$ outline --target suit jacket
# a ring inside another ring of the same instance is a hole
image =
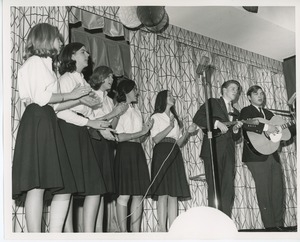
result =
[[[210,98],[208,101],[209,108],[212,119],[212,124],[211,128],[213,131],[215,121],[218,120],[221,122],[230,122],[229,117],[224,99],[222,98]],[[240,131],[236,134],[233,133],[232,128],[229,128],[228,132],[222,135],[218,136],[214,138],[216,151],[219,157],[222,157],[222,154],[226,151],[228,145],[235,147],[234,141],[238,140],[242,136]],[[204,103],[199,109],[196,113],[193,119],[193,122],[202,128],[202,127],[207,128],[206,107]],[[200,157],[210,157],[210,150],[209,141],[207,135],[204,136]],[[233,113],[234,120],[239,118],[239,111],[234,108]]]
[[[251,144],[246,131],[249,131],[261,134],[263,133],[264,124],[262,123],[257,124],[259,125],[251,124],[245,124],[244,122],[243,127],[244,143],[242,160],[244,162],[259,161],[263,161],[267,160],[268,156],[269,155],[263,155],[256,151]],[[255,106],[251,105],[250,105],[246,107],[245,107],[241,110],[240,119],[243,120],[259,117],[260,117],[264,118],[264,117]],[[265,119],[269,120],[275,115],[270,111],[268,110],[263,108],[264,113],[266,117],[265,118]],[[279,159],[277,152],[275,152],[275,160]]]

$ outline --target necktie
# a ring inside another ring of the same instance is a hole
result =
[[[233,109],[230,102],[228,103],[227,104],[227,109],[229,117],[229,120],[232,121],[233,117],[231,114],[233,113]]]
[[[261,107],[260,106],[259,110],[261,114],[261,116],[265,118],[264,112],[263,111]]]

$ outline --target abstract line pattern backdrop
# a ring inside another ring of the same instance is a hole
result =
[[[156,95],[159,90],[169,89],[176,98],[176,108],[186,127],[192,122],[192,118],[199,107],[204,101],[204,89],[202,83],[196,75],[196,68],[202,56],[208,56],[214,69],[211,79],[211,92],[213,97],[218,97],[220,93],[219,89],[223,82],[229,79],[237,79],[241,84],[243,89],[239,99],[235,105],[238,110],[249,104],[245,93],[250,85],[256,84],[261,85],[266,92],[266,107],[284,110],[288,110],[286,89],[281,62],[218,41],[171,25],[160,35],[150,33],[145,28],[135,31],[117,27],[120,31],[113,34],[120,36],[129,32],[129,38],[131,54],[132,78],[136,81],[140,91],[139,105],[145,120],[152,114]],[[17,87],[17,70],[23,62],[22,55],[27,34],[30,27],[38,22],[48,22],[59,27],[66,40],[68,39],[68,11],[66,7],[12,7],[11,12],[11,46],[12,116],[12,154],[18,125],[23,109],[19,99]],[[256,229],[263,228],[257,201],[254,182],[248,170],[241,160],[242,143],[238,143],[236,154],[235,198],[232,218],[238,229]],[[279,148],[279,152],[284,173],[285,187],[285,226],[293,226],[297,224],[297,207],[296,150],[294,142],[290,142]],[[201,130],[198,135],[192,136],[182,151],[184,159],[187,177],[204,173],[203,161],[199,157],[203,137]],[[207,189],[205,181],[189,181],[192,197],[190,201],[180,202],[179,209],[180,214],[193,206],[207,206]],[[142,222],[142,232],[152,232],[157,230],[157,214],[156,203],[150,199],[146,199],[144,203],[144,210]],[[118,7],[82,6],[77,8],[103,17],[105,22],[109,20],[120,24],[117,14]],[[18,232],[26,231],[23,205],[13,203],[13,212],[12,217],[14,224],[13,231]],[[148,138],[144,145],[147,160],[150,170],[153,142]],[[45,229],[47,232],[48,216],[48,207],[45,211]]]
[[[174,26],[170,26],[160,37],[143,30],[132,33],[130,41],[132,48],[132,54],[133,78],[138,82],[141,95],[141,108],[145,116],[153,110],[154,102],[153,98],[158,91],[164,89],[170,89],[175,97],[177,110],[187,127],[199,106],[204,103],[204,90],[201,82],[197,79],[195,70],[202,56],[208,56],[215,70],[212,75],[211,82],[213,98],[220,96],[220,87],[225,80],[232,79],[239,80],[243,88],[240,98],[235,105],[239,110],[249,104],[245,93],[250,86],[254,84],[261,85],[266,92],[267,100],[266,107],[288,110],[285,84],[281,66],[277,61],[268,59],[265,63],[266,57],[243,51],[238,54],[237,48],[226,45],[228,56],[223,55],[225,45],[212,39],[213,47],[205,37],[198,36],[185,30],[180,29]],[[256,197],[255,186],[250,173],[241,160],[242,142],[237,147],[236,157],[235,198],[232,217],[236,224],[238,229],[256,229],[263,228]],[[199,157],[202,139],[201,132],[198,136],[192,137],[186,146],[182,149],[188,176],[193,176],[204,172],[203,162]],[[286,203],[285,226],[291,226],[296,224],[296,182],[286,181]],[[191,201],[180,203],[180,213],[190,207],[207,205],[206,183],[190,181],[190,187],[193,195]],[[285,177],[296,177],[296,156],[294,143],[283,147],[280,152]],[[294,150],[287,159],[282,154],[292,149]],[[150,208],[155,206],[154,201],[148,201],[145,206]],[[145,230],[149,227],[148,221],[143,221]],[[196,45],[195,39],[204,40]],[[251,58],[255,55],[257,59],[255,63]],[[150,165],[151,159],[150,150],[148,154]],[[146,150],[152,145],[146,144]],[[152,218],[156,217],[156,209]],[[249,56],[242,56],[245,54],[252,54]]]

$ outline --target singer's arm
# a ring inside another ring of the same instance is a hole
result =
[[[206,109],[206,105],[205,103],[201,105],[199,109],[196,113],[193,119],[193,123],[194,123],[200,127],[201,128],[207,128],[207,124]],[[212,125],[214,126],[210,128],[216,128],[216,123],[217,121],[220,122],[218,117],[216,116],[218,115],[214,115],[212,111],[214,110],[211,110],[212,117]],[[209,109],[213,109],[214,106],[216,101],[214,99],[210,98],[208,101],[208,103]]]

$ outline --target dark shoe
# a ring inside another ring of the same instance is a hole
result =
[[[266,230],[264,231],[269,232],[282,232],[283,230],[279,227],[268,227],[264,229]]]
[[[278,226],[280,227],[276,227],[282,232],[296,232],[297,230],[296,226],[292,227],[290,227]]]

